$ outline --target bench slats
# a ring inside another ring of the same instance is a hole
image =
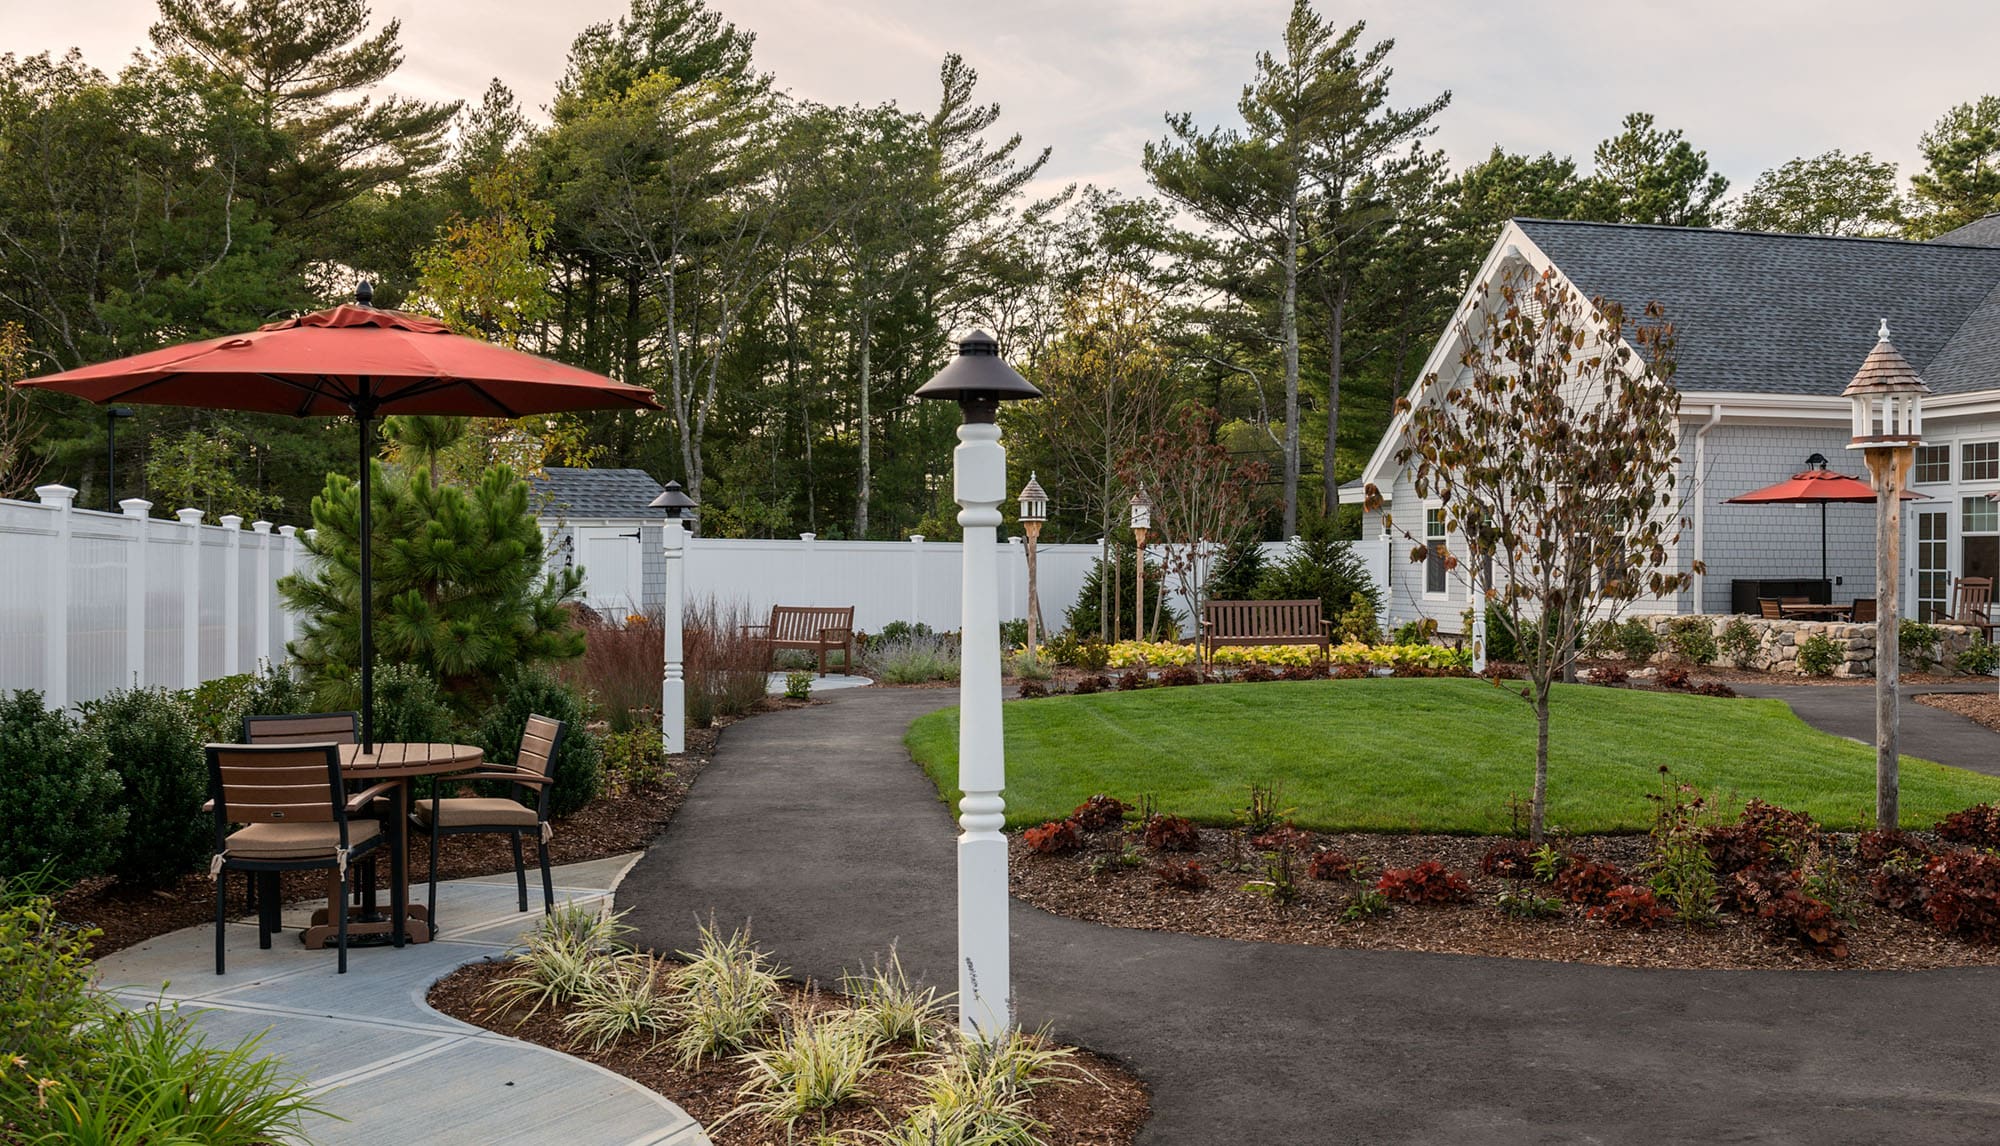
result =
[[[1317,599],[1284,601],[1210,601],[1204,605],[1202,621],[1203,635],[1209,656],[1220,645],[1271,645],[1310,644],[1319,646],[1324,657],[1330,647],[1329,626],[1323,615],[1321,603]]]

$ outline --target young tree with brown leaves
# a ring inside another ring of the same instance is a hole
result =
[[[1193,404],[1182,409],[1174,423],[1148,434],[1126,454],[1119,469],[1126,483],[1147,489],[1152,501],[1152,520],[1163,542],[1160,559],[1166,576],[1173,579],[1193,618],[1199,621],[1212,566],[1221,554],[1259,525],[1251,506],[1253,491],[1270,474],[1267,463],[1240,460],[1216,438],[1222,415],[1211,409]],[[1153,626],[1157,626],[1161,603],[1156,595]]]
[[[1462,538],[1463,555],[1432,548],[1384,513],[1384,526],[1415,543],[1412,562],[1435,560],[1474,589],[1475,609],[1492,602],[1498,621],[1512,631],[1529,679],[1521,694],[1534,708],[1538,729],[1530,836],[1540,842],[1546,818],[1550,696],[1553,686],[1574,663],[1586,625],[1612,621],[1635,599],[1671,595],[1689,583],[1694,572],[1671,569],[1683,522],[1677,507],[1689,494],[1674,488],[1680,472],[1675,333],[1656,303],[1631,325],[1616,303],[1584,299],[1554,274],[1526,269],[1503,276],[1460,323],[1470,380],[1445,388],[1434,375],[1426,381],[1424,399],[1397,403],[1406,422],[1397,462],[1408,469],[1418,496],[1442,501],[1447,535]],[[1372,484],[1366,493],[1370,508],[1387,508]]]

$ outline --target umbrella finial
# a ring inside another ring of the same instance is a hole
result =
[[[363,279],[358,282],[355,293],[356,303],[362,306],[370,306],[372,302],[372,286],[369,281]]]

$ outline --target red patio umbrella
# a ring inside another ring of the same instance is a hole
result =
[[[1729,504],[1818,504],[1821,510],[1822,540],[1822,581],[1828,580],[1826,505],[1833,503],[1875,503],[1878,499],[1873,487],[1860,479],[1821,468],[1814,468],[1767,487],[1727,499]],[[1905,500],[1924,498],[1921,494],[1905,491],[1900,496]],[[1815,454],[1809,461],[1823,464],[1825,459]]]
[[[373,420],[389,414],[461,415],[505,418],[591,409],[658,409],[651,391],[543,358],[454,334],[436,319],[369,307],[370,287],[362,283],[354,303],[269,324],[254,332],[173,346],[67,372],[25,380],[19,385],[79,396],[96,403],[158,404],[309,416],[353,415],[360,425],[360,616],[363,743],[372,749],[372,689],[371,470]]]

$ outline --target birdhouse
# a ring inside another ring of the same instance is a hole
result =
[[[1153,503],[1142,486],[1130,501],[1130,526],[1135,530],[1149,530]]]
[[[1048,510],[1048,496],[1039,483],[1036,475],[1031,473],[1031,479],[1019,494],[1019,520],[1023,523],[1040,523],[1046,521]]]
[[[1930,389],[1892,344],[1887,319],[1883,319],[1876,344],[1844,392],[1852,405],[1852,435],[1848,449],[1905,448],[1922,444],[1922,401]]]

